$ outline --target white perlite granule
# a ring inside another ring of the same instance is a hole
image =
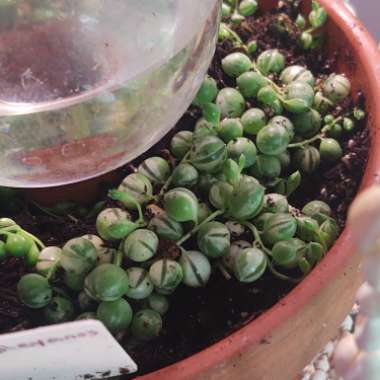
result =
[[[341,326],[339,330],[338,336],[333,340],[329,342],[318,356],[314,359],[312,363],[307,366],[303,371],[303,375],[302,380],[341,380],[337,375],[332,367],[331,362],[332,357],[336,346],[342,336],[353,331],[355,323],[355,317],[359,310],[358,304],[355,304],[351,313],[351,314],[346,317]]]

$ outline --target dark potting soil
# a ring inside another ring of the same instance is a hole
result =
[[[147,344],[130,348],[126,342],[127,351],[138,364],[140,369],[138,375],[153,371],[181,360],[207,347],[232,333],[256,318],[277,302],[295,286],[275,278],[268,273],[253,284],[243,284],[232,279],[228,282],[219,271],[215,271],[207,287],[203,289],[195,289],[180,287],[171,298],[171,306],[164,320],[164,329],[159,338]],[[320,199],[329,203],[340,225],[344,227],[348,207],[357,192],[366,166],[370,141],[369,134],[364,120],[357,128],[355,133],[348,135],[341,141],[345,156],[336,164],[322,166],[317,174],[304,179],[303,184],[291,198],[290,203],[299,209],[311,199]],[[285,34],[276,27],[279,17],[288,26],[287,17],[294,16],[292,9],[285,7],[282,12],[278,11],[250,19],[239,28],[239,33],[245,41],[258,39],[258,53],[272,47],[277,47],[286,55],[288,64],[306,64],[318,75],[323,76],[333,71],[334,57],[327,59],[323,51],[317,50],[306,54],[298,48],[296,31],[291,26]],[[88,233],[95,233],[95,221],[94,217],[85,219],[69,217],[55,218],[41,212],[30,204],[26,209],[13,217],[19,224],[49,245],[61,245],[69,239]],[[38,314],[34,314],[22,306],[17,299],[16,292],[17,281],[26,270],[22,262],[16,259],[11,259],[0,264],[0,333],[19,330],[32,327],[38,323]],[[133,163],[120,169],[120,174],[129,174],[139,162],[149,156],[160,154],[168,159],[173,160],[166,148],[172,135],[182,129],[192,129],[200,115],[198,110],[191,108],[183,117],[176,126],[162,141]],[[218,46],[209,74],[218,80],[220,87],[234,84],[223,73],[220,66],[221,59],[233,50],[231,43],[227,42]],[[169,251],[175,256],[176,250],[161,241],[161,253]],[[355,103],[363,107],[364,99],[359,93]],[[338,106],[342,109],[348,109],[352,104],[346,102]],[[125,375],[125,379],[133,378],[135,375]],[[255,101],[251,100],[248,105],[254,107]]]

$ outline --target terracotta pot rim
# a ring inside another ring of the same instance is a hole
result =
[[[142,380],[165,379],[184,379],[195,378],[212,366],[222,366],[225,358],[240,354],[249,346],[260,343],[265,343],[269,339],[272,331],[280,326],[283,321],[289,318],[309,303],[313,296],[331,280],[352,254],[354,243],[352,235],[346,228],[337,242],[325,258],[306,279],[270,309],[257,319],[229,336],[198,353],[172,365],[138,378]],[[373,80],[369,85],[371,94],[380,94],[380,55],[377,44],[360,21],[352,14],[342,0],[319,0],[328,12],[330,18],[340,29],[350,42],[353,49],[362,63],[363,71]],[[369,160],[363,180],[361,188],[365,188],[375,183],[377,168],[380,168],[380,137],[378,137],[378,144],[373,144]],[[371,119],[380,122],[380,102],[378,107],[374,107],[371,111]]]

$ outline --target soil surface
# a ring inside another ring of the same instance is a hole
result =
[[[207,287],[201,290],[180,287],[171,298],[171,306],[164,320],[164,330],[158,339],[141,346],[127,347],[128,352],[139,365],[139,375],[153,371],[174,363],[191,355],[227,336],[259,316],[291,290],[294,285],[277,279],[268,273],[253,284],[242,284],[232,279],[227,282],[220,271],[215,271]],[[344,227],[348,207],[358,189],[366,164],[370,139],[364,120],[354,133],[343,139],[344,158],[336,164],[322,166],[317,174],[303,181],[303,185],[290,200],[291,204],[300,208],[311,199],[322,199],[330,204],[340,225]],[[334,70],[334,57],[326,59],[323,51],[317,50],[307,54],[300,50],[295,43],[297,37],[296,32],[292,29],[284,35],[278,31],[278,17],[286,18],[294,15],[292,10],[285,7],[280,11],[247,20],[239,30],[245,41],[257,39],[259,48],[257,54],[270,47],[276,47],[286,54],[288,64],[296,63],[307,64],[315,74],[326,75]],[[55,218],[46,214],[29,204],[13,217],[26,229],[37,235],[47,244],[62,244],[71,238],[95,232],[94,218],[67,217]],[[15,290],[17,281],[26,269],[22,263],[14,258],[0,264],[0,332],[13,331],[28,328],[38,323],[38,316],[30,314],[17,300]],[[178,123],[176,127],[160,143],[130,165],[119,170],[126,175],[143,159],[154,154],[160,154],[170,159],[165,148],[171,136],[179,130],[192,128],[199,115],[198,110],[190,109]],[[218,80],[220,86],[234,84],[223,73],[220,66],[221,59],[233,50],[229,42],[219,45],[209,73]],[[359,93],[356,102],[363,105],[364,99]],[[341,109],[349,107],[349,102],[340,105]],[[133,378],[135,375],[126,375],[125,379]],[[165,245],[160,250],[169,251]],[[254,101],[249,101],[250,105],[254,107]]]

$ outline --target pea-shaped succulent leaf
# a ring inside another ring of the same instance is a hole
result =
[[[203,173],[204,174],[200,174],[197,187],[202,192],[205,194],[208,194],[210,190],[213,185],[220,181],[219,177],[215,174]]]
[[[289,84],[286,88],[285,92],[284,107],[290,112],[297,114],[307,112],[312,106],[314,102],[314,96],[315,96],[313,88],[305,82],[297,82],[297,81]]]
[[[0,228],[5,228],[13,226],[17,226],[16,222],[13,220],[9,218],[0,218]],[[7,189],[8,192],[8,188],[0,188],[1,189]],[[0,195],[1,197],[1,192]]]
[[[241,282],[247,283],[251,283],[259,279],[264,273],[266,269],[267,265],[267,259],[264,253],[260,250],[256,248],[247,248],[238,252],[234,262],[234,272],[237,279]]]
[[[158,312],[150,309],[144,309],[136,313],[133,319],[131,327],[131,332],[134,338],[143,341],[149,341],[153,339],[158,337],[162,329],[162,324],[163,324],[161,316]]]
[[[221,117],[221,112],[219,106],[213,103],[207,103],[203,105],[202,106],[202,113],[205,120],[215,126],[219,126],[220,121]]]
[[[234,12],[231,17],[230,20],[230,22],[234,25],[240,25],[245,19],[245,17],[239,13],[238,12]]]
[[[319,150],[312,146],[307,146],[297,150],[293,157],[293,161],[296,167],[303,173],[310,174],[314,172],[319,168],[320,162],[320,155]]]
[[[126,257],[135,262],[144,262],[152,258],[156,253],[158,248],[159,240],[157,236],[153,231],[146,229],[140,229],[135,231],[126,238],[123,244],[123,250]]]
[[[150,267],[149,274],[152,281],[158,292],[162,294],[171,294],[178,286],[181,282],[183,278],[183,273],[182,268],[176,261],[167,259],[163,259],[157,261]]]
[[[164,159],[160,157],[150,157],[142,162],[138,168],[138,172],[142,174],[150,180],[154,184],[164,184],[170,175],[171,169],[169,163]]]
[[[215,125],[203,118],[200,118],[197,122],[194,129],[193,138],[193,144],[192,146],[196,145],[205,138],[209,136],[217,136],[218,134],[218,130]]]
[[[201,252],[207,256],[211,258],[216,258],[221,257],[227,254],[229,250],[230,246],[230,233],[227,227],[223,224],[219,222],[211,222],[203,225],[199,230],[197,236],[197,240],[198,246]]]
[[[324,138],[321,142],[319,150],[320,154],[322,160],[328,162],[334,162],[338,160],[342,157],[343,153],[343,151],[338,141],[334,139],[330,138]]]
[[[310,264],[313,265],[318,262],[322,259],[326,252],[326,251],[322,244],[316,242],[312,242],[306,245],[306,257]]]
[[[85,280],[86,274],[81,274],[79,275],[72,272],[65,272],[63,277],[63,281],[67,288],[71,289],[71,290],[79,292],[79,291],[83,290],[84,286],[84,282]]]
[[[331,248],[339,236],[339,234],[340,230],[338,225],[335,220],[331,219],[329,219],[322,223],[320,227],[320,235],[322,238],[325,244],[324,244],[327,248]]]
[[[363,120],[366,116],[366,112],[363,110],[357,107],[355,107],[353,111],[353,115],[355,119],[359,121]]]
[[[230,30],[224,22],[220,23],[218,35],[218,41],[222,42],[230,38],[231,37],[231,33]]]
[[[147,298],[153,291],[154,287],[150,279],[149,275],[147,271],[141,268],[135,267],[127,269],[127,274],[129,281],[129,288],[126,293],[126,296],[133,299],[139,300]]]
[[[256,163],[252,166],[251,173],[254,177],[261,179],[269,180],[274,179],[280,176],[282,170],[281,163],[280,159],[276,156],[258,155]]]
[[[240,14],[246,17],[252,16],[257,10],[258,8],[258,4],[256,0],[244,0],[240,2],[238,10]]]
[[[31,249],[33,241],[29,238],[17,233],[12,233],[7,236],[7,237],[5,245],[5,248],[8,254],[15,257],[25,257],[30,249]]]
[[[52,297],[52,291],[49,284],[48,280],[44,277],[40,275],[36,274],[28,274],[23,276],[17,284],[17,288],[18,296],[22,303],[30,308],[37,309],[45,307],[50,301]]]
[[[295,135],[295,129],[293,124],[291,120],[286,117],[282,116],[275,116],[269,120],[268,125],[274,126],[281,127],[285,128],[289,136],[289,140],[292,141]]]
[[[222,257],[222,262],[225,268],[232,272],[234,271],[234,267],[235,259],[240,251],[247,248],[252,248],[252,245],[248,242],[243,240],[239,240],[232,243],[230,247],[229,251],[226,255]]]
[[[307,31],[305,31],[301,33],[300,40],[300,44],[303,49],[307,50],[312,48],[314,41],[313,35],[309,32]]]
[[[243,125],[240,119],[234,118],[227,119],[229,118],[222,120],[221,125],[219,131],[219,137],[226,143],[227,143],[232,140],[243,136]]]
[[[311,109],[304,113],[295,115],[293,118],[294,127],[297,134],[307,138],[309,138],[315,135],[320,131],[322,124],[321,116],[319,112],[313,109]]]
[[[258,48],[258,44],[256,40],[252,40],[248,42],[247,46],[247,50],[248,54],[252,55],[256,52]]]
[[[258,73],[254,72],[247,72],[238,77],[237,81],[237,85],[240,92],[245,98],[256,98],[258,93],[261,88],[265,87],[268,83],[266,78],[262,75]]]
[[[37,264],[36,265],[36,271],[40,274],[46,276],[48,275],[53,276],[55,272],[58,267],[58,264],[60,260],[62,252],[61,248],[50,246],[52,247],[47,247],[42,250],[39,255]]]
[[[296,171],[289,176],[286,182],[286,196],[288,197],[299,188],[300,184],[301,186],[302,178],[301,173],[298,171]]]
[[[212,212],[210,208],[207,203],[202,202],[202,203],[199,204],[198,211],[198,223],[201,223],[210,216]]]
[[[222,60],[222,68],[225,73],[229,76],[235,78],[250,70],[252,66],[251,60],[248,56],[244,54],[239,52],[235,52],[228,55]]]
[[[184,251],[181,256],[179,262],[182,268],[183,272],[183,283],[188,286],[196,288],[206,286],[211,274],[211,266],[209,261],[207,257],[201,253],[197,251]]]
[[[259,184],[257,180],[252,177],[246,176],[242,176],[242,177],[238,184],[228,199],[228,213],[234,218],[238,220],[247,220],[251,219],[257,215],[260,211],[262,207],[264,198],[265,188]]]
[[[175,168],[172,175],[172,182],[174,186],[181,187],[191,187],[197,184],[199,176],[198,171],[190,164],[186,163],[182,163]]]
[[[306,25],[306,19],[301,15],[303,14],[298,14],[296,19],[295,21],[295,25],[301,30],[305,29]]]
[[[227,182],[221,181],[219,181],[213,185],[210,190],[209,195],[209,200],[212,205],[216,208],[220,210],[225,210],[227,207],[229,198],[233,191],[233,186]]]
[[[289,206],[287,198],[283,195],[274,193],[272,194],[268,194],[264,196],[264,203],[263,212],[270,213],[287,213],[289,209]]]
[[[165,210],[169,216],[173,219],[178,222],[194,221],[195,222],[197,221],[198,213],[198,200],[196,196],[192,192],[187,189],[183,188],[176,188],[171,190],[166,194],[164,198],[164,202]]]
[[[46,307],[43,312],[45,319],[47,323],[52,324],[61,323],[69,321],[74,317],[74,307],[72,301],[67,298],[60,296],[55,296]]]
[[[316,0],[312,0],[312,10],[310,14],[309,15],[309,21],[313,28],[318,28],[322,26],[327,20],[327,13],[323,7]]]
[[[271,106],[277,101],[279,100],[278,94],[277,93],[272,87],[268,85],[260,89],[257,95],[258,100],[264,105]]]
[[[150,309],[154,310],[160,314],[161,315],[165,315],[169,308],[169,302],[168,298],[163,295],[155,293],[153,293],[148,297],[147,301],[147,305]]]
[[[108,240],[119,240],[124,238],[138,227],[135,223],[131,221],[131,217],[129,213],[119,208],[107,208],[100,213],[97,218],[96,222],[97,232],[103,239]]]
[[[343,100],[349,96],[351,92],[351,84],[349,80],[343,75],[335,74],[331,74],[325,82],[323,86],[323,92],[324,96],[334,103],[337,103]]]
[[[289,66],[283,70],[281,74],[280,79],[286,85],[296,81],[307,82],[312,88],[315,84],[315,78],[311,71],[307,70],[305,67],[297,65],[292,65],[294,66]]]
[[[220,138],[212,136],[207,136],[192,147],[190,158],[191,163],[199,170],[203,172],[213,173],[221,169],[227,156],[227,149],[225,144]]]
[[[273,213],[272,213],[265,212],[261,214],[256,218],[254,219],[253,223],[255,226],[259,231],[263,231],[266,221],[274,215]]]
[[[326,113],[333,104],[333,102],[332,102],[323,95],[322,91],[317,91],[315,95],[315,97],[313,107],[315,109],[321,113]]]
[[[318,221],[319,224],[321,224],[326,220],[332,215],[332,211],[329,205],[322,201],[316,200],[310,202],[306,204],[302,210],[303,214],[312,218]]]
[[[155,232],[155,233],[162,238],[168,239],[173,241],[177,241],[183,236],[184,232],[182,225],[171,218],[165,213],[157,216],[151,219],[149,223],[148,228]]]
[[[288,240],[294,237],[296,233],[297,229],[297,223],[295,218],[288,214],[274,214],[265,222],[263,236],[266,242],[272,245],[280,241]]]
[[[239,182],[240,178],[240,168],[237,162],[231,159],[228,159],[225,163],[224,165],[223,172],[227,182],[234,186],[235,184]]]
[[[263,110],[262,110],[258,108],[252,108],[245,112],[242,117],[241,120],[244,130],[245,134],[257,135],[258,132],[266,125],[267,119],[266,115]]]
[[[317,221],[309,217],[297,217],[297,236],[301,239],[306,242],[320,242],[321,240],[319,232],[319,225]]]
[[[172,154],[176,157],[180,159],[184,157],[190,150],[193,142],[193,132],[189,131],[181,131],[174,135],[174,136],[171,141],[170,146],[170,150]]]
[[[219,93],[216,100],[217,105],[220,107],[221,113],[222,118],[233,118],[241,116],[245,110],[246,106],[244,98],[240,92],[233,88],[223,88]]]
[[[290,141],[289,135],[286,129],[282,127],[273,125],[268,125],[259,131],[256,142],[259,150],[263,153],[267,155],[279,155],[286,151]]]
[[[95,246],[88,240],[84,238],[76,238],[67,242],[63,247],[60,262],[61,267],[67,272],[71,272],[78,275],[82,275],[87,273],[93,268],[94,268],[97,262],[97,252]]]
[[[232,10],[231,6],[224,2],[222,4],[222,17],[223,19],[227,18],[231,16]]]
[[[96,314],[98,320],[99,320],[106,326],[108,330],[114,334],[125,331],[130,325],[132,321],[133,317],[133,312],[131,307],[128,302],[124,299],[118,299],[118,300],[107,302],[103,302],[99,304]]]
[[[152,184],[146,176],[140,173],[134,173],[129,175],[125,178],[121,184],[118,189],[121,192],[127,193],[131,197],[138,203],[141,204],[148,202],[152,198],[153,190]],[[124,204],[126,208],[131,209],[136,209],[136,204],[129,199],[120,199],[114,199],[120,201]]]
[[[293,268],[297,267],[299,258],[305,255],[306,249],[306,244],[301,240],[293,238],[289,240],[277,242],[272,249],[272,256],[275,263],[280,266],[287,268]]]
[[[343,128],[341,124],[337,123],[329,127],[326,129],[324,129],[324,131],[327,137],[331,138],[338,139],[341,137],[343,130]]]
[[[240,157],[243,155],[245,159],[245,163],[244,168],[248,168],[252,166],[256,162],[257,154],[257,150],[255,145],[252,140],[242,137],[231,141],[228,143],[227,148],[228,157],[235,160],[235,161],[239,162]]]
[[[200,106],[204,104],[209,103],[214,101],[217,95],[218,91],[216,80],[209,76],[206,76],[193,102],[194,105]]]
[[[97,250],[104,248],[104,242],[99,236],[92,234],[85,234],[87,235],[83,235],[82,237],[88,240],[94,245]]]
[[[353,120],[347,117],[346,116],[343,120],[343,129],[347,132],[352,132],[354,130],[355,126],[355,124]]]
[[[284,69],[285,65],[285,56],[276,49],[270,49],[272,50],[267,50],[260,54],[257,60],[257,67],[263,75],[267,75],[271,73],[280,73]]]
[[[125,295],[128,290],[129,284],[128,276],[124,270],[117,266],[112,264],[102,264],[94,269],[85,279],[85,292],[92,298],[98,301],[113,301],[119,299]]]

